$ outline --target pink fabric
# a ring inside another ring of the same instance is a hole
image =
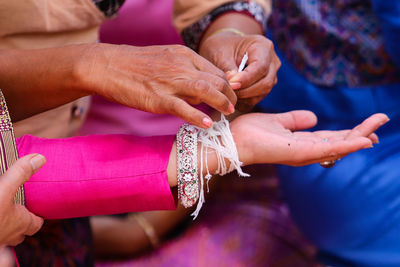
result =
[[[104,43],[123,44],[128,44],[138,46],[142,46],[168,44],[183,44],[183,42],[173,25],[172,20],[172,14],[173,0],[127,0],[119,11],[117,17],[102,24],[100,31],[100,41]]]
[[[34,213],[47,219],[55,219],[79,217],[104,214],[112,214],[138,211],[175,209],[175,204],[169,185],[166,170],[174,137],[170,136],[144,138],[126,135],[114,135],[78,137],[63,139],[44,139],[27,135],[17,140],[17,147],[20,156],[32,153],[42,153],[47,159],[47,163],[25,183],[25,192],[27,208]]]

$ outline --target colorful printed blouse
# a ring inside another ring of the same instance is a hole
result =
[[[296,70],[310,81],[318,85],[330,87],[335,86],[360,87],[394,83],[400,81],[400,71],[396,67],[386,50],[382,27],[373,9],[373,2],[366,0],[287,0],[285,1],[273,1],[273,9],[269,25],[269,30],[275,43],[286,59],[294,66]]]

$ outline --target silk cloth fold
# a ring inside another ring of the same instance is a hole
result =
[[[17,147],[19,155],[23,156],[30,153],[39,153],[47,157],[47,163],[25,183],[25,196],[27,208],[32,212],[46,219],[56,219],[80,217],[104,214],[112,214],[139,211],[175,209],[174,199],[171,192],[166,171],[174,136],[152,137],[145,138],[127,135],[105,135],[76,137],[64,139],[45,139],[27,135],[17,139]]]

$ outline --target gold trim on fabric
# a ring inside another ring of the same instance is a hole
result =
[[[13,128],[4,96],[0,89],[0,174],[4,174],[9,167],[18,159],[18,154],[16,146]],[[25,205],[24,187],[22,186],[18,188],[16,195],[14,199],[14,203],[17,204]]]

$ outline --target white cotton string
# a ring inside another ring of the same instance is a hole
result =
[[[243,172],[241,168],[242,162],[240,162],[234,139],[230,130],[229,123],[221,113],[221,119],[219,122],[215,122],[211,128],[205,129],[198,128],[199,132],[197,141],[201,143],[200,158],[201,163],[200,164],[200,194],[196,209],[191,215],[196,219],[205,201],[204,192],[204,178],[207,180],[207,192],[208,190],[208,183],[212,177],[208,168],[208,149],[215,153],[217,158],[217,169],[215,173],[222,176],[236,169],[239,175],[243,177],[249,177],[250,175]],[[203,175],[203,171],[204,161],[207,174],[205,177]],[[229,163],[229,167],[227,166],[226,159]],[[205,149],[205,158],[203,155]]]
[[[228,122],[222,113],[220,122],[214,122],[212,127],[208,129],[197,128],[199,132],[197,141],[201,143],[201,148],[200,187],[201,185],[198,203],[195,211],[191,214],[194,220],[196,219],[205,201],[204,192],[204,178],[207,179],[207,192],[209,192],[209,181],[211,180],[212,176],[209,171],[208,166],[208,148],[210,148],[216,153],[217,159],[217,169],[215,174],[218,174],[222,176],[236,169],[239,175],[243,177],[249,177],[250,175],[242,171],[241,167],[242,163],[239,159],[235,143]],[[248,59],[248,51],[244,55],[238,68],[238,72],[242,72],[246,66]],[[203,164],[204,160],[203,156],[204,150],[205,146],[205,164],[207,175],[203,178]],[[227,168],[225,159],[228,159],[230,164],[228,171]]]

